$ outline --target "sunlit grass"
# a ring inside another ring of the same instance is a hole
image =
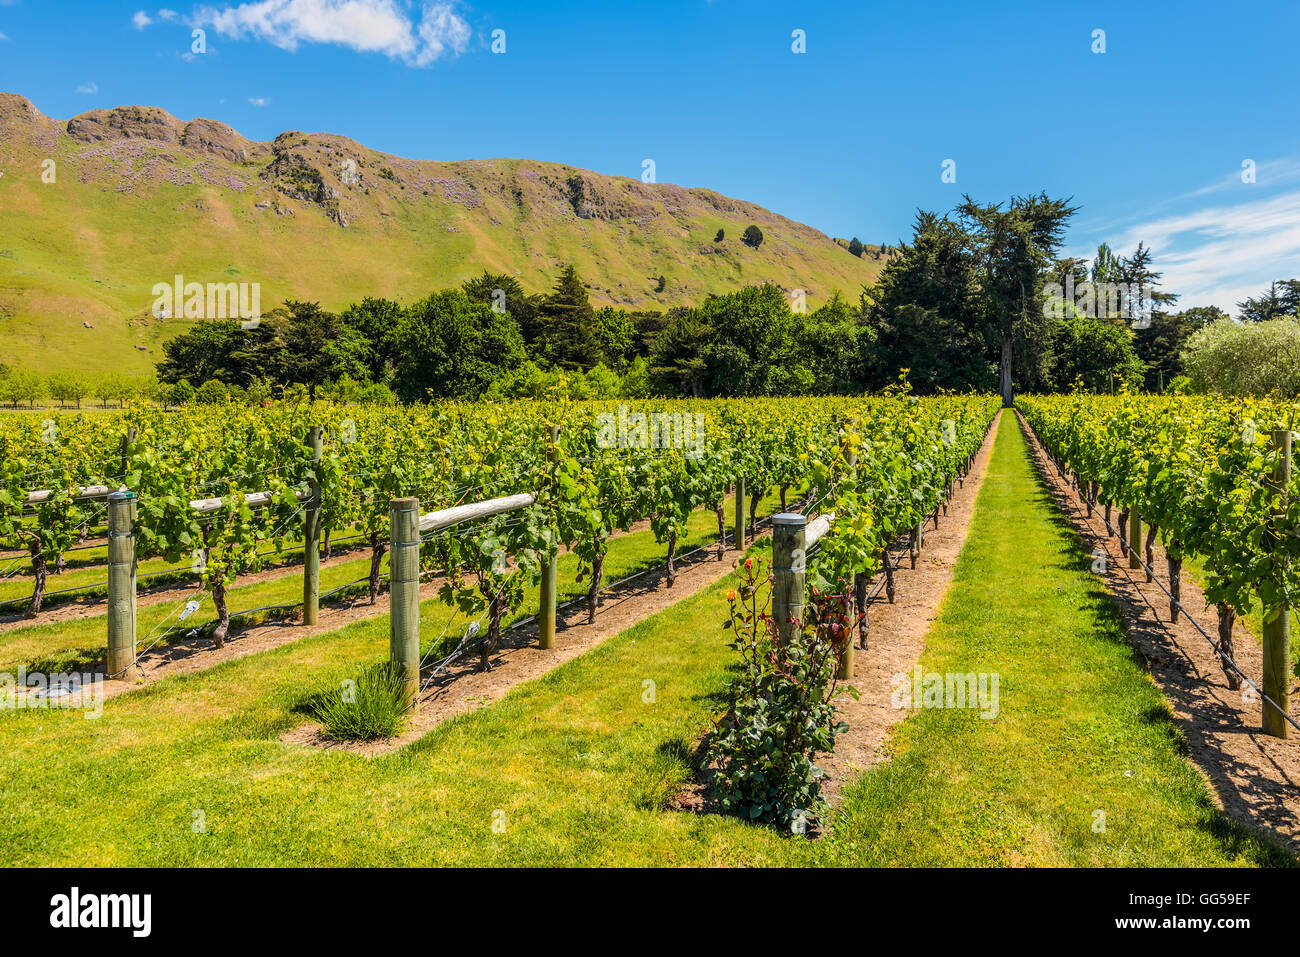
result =
[[[926,672],[998,673],[1000,714],[984,720],[977,709],[921,709],[896,728],[894,757],[852,785],[830,841],[833,860],[860,864],[1158,866],[1290,863],[1290,858],[1229,821],[1213,806],[1206,785],[1185,756],[1185,743],[1161,693],[1138,663],[1101,581],[1090,573],[1091,556],[1060,514],[1034,472],[1016,419],[1005,414],[970,531],[921,663]]]
[[[18,712],[0,716],[0,856],[9,864],[136,865],[1016,865],[1216,865],[1290,862],[1213,809],[1206,787],[1186,758],[1162,696],[1138,665],[1081,546],[1035,481],[1013,419],[1005,417],[972,529],[923,659],[926,670],[998,671],[1001,715],[988,722],[972,710],[924,710],[896,727],[894,758],[851,782],[827,836],[816,843],[730,818],[667,809],[692,773],[692,749],[722,709],[731,652],[723,628],[730,575],[487,706],[445,723],[406,748],[376,758],[283,744],[280,736],[309,719],[302,707],[317,690],[337,686],[388,656],[388,617],[378,617],[111,699],[97,722],[66,713]],[[663,551],[630,535],[612,565],[628,567]],[[448,612],[437,602],[422,605],[422,635],[433,636]],[[1106,831],[1092,830],[1098,809],[1106,812]]]

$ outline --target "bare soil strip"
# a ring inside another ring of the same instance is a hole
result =
[[[587,623],[587,602],[579,601],[558,614],[555,648],[548,650],[538,649],[536,624],[506,633],[491,660],[492,670],[480,671],[478,652],[471,653],[427,683],[416,710],[399,736],[367,742],[337,742],[325,737],[315,722],[300,726],[282,736],[283,743],[374,756],[389,753],[415,741],[448,719],[473,711],[503,697],[512,687],[551,671],[655,613],[698,592],[732,571],[741,552],[730,548],[719,562],[714,544],[678,563],[675,585],[668,589],[665,569],[661,567],[606,592],[594,624]]]
[[[1221,809],[1231,817],[1274,836],[1294,850],[1300,850],[1300,750],[1294,738],[1279,739],[1261,732],[1262,704],[1257,696],[1229,689],[1218,655],[1183,614],[1177,623],[1171,622],[1168,597],[1156,582],[1147,583],[1145,569],[1130,570],[1122,541],[1108,533],[1102,511],[1096,509],[1089,518],[1084,500],[1052,466],[1035,434],[1021,418],[1020,423],[1048,489],[1083,541],[1089,560],[1098,548],[1106,555],[1105,583],[1125,623],[1130,638],[1156,684],[1162,689],[1189,745],[1189,756],[1205,777]],[[1262,678],[1262,649],[1239,622],[1234,633],[1234,661],[1258,684]],[[1208,608],[1201,589],[1184,574],[1181,586],[1181,603],[1210,635],[1217,636],[1217,613]],[[1156,543],[1152,568],[1167,587],[1165,550]],[[1297,700],[1292,697],[1291,716],[1297,717]]]
[[[835,752],[817,762],[826,773],[822,791],[832,804],[838,803],[843,786],[851,776],[887,757],[887,741],[891,727],[911,712],[892,707],[893,675],[910,671],[925,651],[925,641],[954,573],[956,562],[965,541],[1002,413],[998,412],[966,478],[949,501],[946,515],[940,514],[938,529],[928,524],[915,570],[906,559],[895,573],[896,599],[890,605],[883,590],[868,607],[869,649],[855,652],[855,674],[849,684],[860,693],[857,699],[846,693],[836,700],[836,707],[850,730],[837,737]]]

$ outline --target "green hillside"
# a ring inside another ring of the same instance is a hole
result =
[[[453,162],[414,161],[379,153],[340,136],[289,132],[270,143],[250,142],[228,127],[210,120],[181,121],[154,107],[91,111],[65,123],[45,117],[20,95],[0,95],[0,362],[46,372],[64,369],[146,371],[183,320],[150,316],[154,284],[174,281],[260,283],[263,311],[288,298],[309,298],[335,309],[368,294],[409,301],[487,269],[514,274],[531,291],[547,289],[563,263],[572,261],[588,284],[593,302],[651,308],[695,302],[705,295],[763,281],[805,291],[812,307],[838,289],[853,298],[862,283],[874,280],[883,261],[854,257],[828,236],[759,207],[706,190],[607,176],[559,164],[511,159]],[[761,228],[765,241],[755,250],[739,241],[750,223]]]

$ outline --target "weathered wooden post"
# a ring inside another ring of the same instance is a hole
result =
[[[124,481],[129,468],[129,448],[134,442],[137,436],[137,428],[133,424],[124,435],[121,444],[121,449],[120,453],[121,461],[121,473]]]
[[[1264,607],[1263,642],[1263,690],[1265,695],[1276,703],[1276,708],[1267,701],[1263,703],[1263,730],[1268,734],[1282,738],[1288,737],[1288,723],[1284,717],[1289,711],[1289,690],[1291,674],[1289,643],[1290,606],[1283,595],[1274,605]],[[1272,443],[1279,456],[1273,474],[1273,485],[1281,494],[1286,495],[1290,484],[1292,439],[1290,430],[1277,430],[1272,433]],[[1274,572],[1275,580],[1280,584],[1284,575],[1284,569],[1278,568]]]
[[[868,576],[864,569],[855,570],[852,578],[853,594],[850,609],[850,616],[856,627],[858,642],[864,650],[868,647],[867,595],[868,585]],[[856,461],[856,449],[850,438],[846,436],[842,444],[843,453],[849,473],[856,481],[857,476]],[[848,655],[847,674],[839,677],[852,677],[852,652],[850,648]],[[850,427],[856,431],[857,420],[850,421]]]
[[[806,590],[806,566],[805,543],[807,519],[803,514],[784,512],[773,516],[773,561],[774,583],[772,599],[772,615],[777,624],[778,640],[783,643],[788,641],[793,631],[792,619],[802,619]]]
[[[1136,506],[1132,506],[1129,511],[1129,569],[1137,569],[1141,567],[1140,557],[1142,546],[1142,526],[1141,519]]]
[[[391,553],[390,558],[390,661],[402,679],[404,704],[409,708],[414,705],[418,696],[420,631],[419,626],[419,499],[411,497],[392,499],[390,518]]]
[[[542,564],[540,576],[538,647],[544,650],[553,649],[555,640],[557,604],[557,576],[558,554]],[[559,426],[551,425],[546,457],[548,464],[558,461],[558,448]]]
[[[851,680],[854,675],[854,651],[855,645],[852,620],[853,598],[845,595],[846,602],[850,612],[850,623],[844,636],[844,642],[839,654],[836,675],[837,679],[844,680]]]
[[[107,675],[110,679],[124,677],[134,663],[136,655],[136,622],[134,513],[135,493],[127,491],[117,491],[108,496],[108,548],[109,554],[108,583],[109,594],[108,599]]]
[[[321,510],[321,487],[317,469],[322,460],[323,449],[322,440],[322,430],[320,426],[312,426],[309,431],[308,442],[311,452],[312,472],[309,481],[310,496],[304,514],[304,580],[303,621],[306,626],[318,624],[320,565]]]
[[[737,477],[735,484],[735,498],[734,543],[737,550],[745,549],[747,515],[746,508],[746,489],[744,477]]]

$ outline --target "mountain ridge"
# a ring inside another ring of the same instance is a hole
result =
[[[91,346],[94,361],[146,370],[181,321],[150,316],[151,287],[183,274],[189,282],[259,282],[265,308],[285,298],[308,298],[337,309],[368,294],[409,301],[487,270],[515,275],[531,291],[547,290],[565,263],[574,262],[594,302],[637,308],[667,308],[761,281],[804,291],[810,302],[825,301],[836,288],[851,297],[879,273],[880,263],[853,256],[826,234],[759,206],[709,189],[602,174],[570,165],[529,159],[415,160],[376,151],[340,134],[285,131],[269,142],[250,140],[220,120],[201,117],[184,122],[159,107],[127,106],[86,111],[64,122],[46,116],[23,96],[0,92],[0,213],[13,225],[0,234],[0,355],[29,355],[38,371],[85,367],[84,346]],[[757,250],[741,243],[741,233],[751,223],[764,232]]]

